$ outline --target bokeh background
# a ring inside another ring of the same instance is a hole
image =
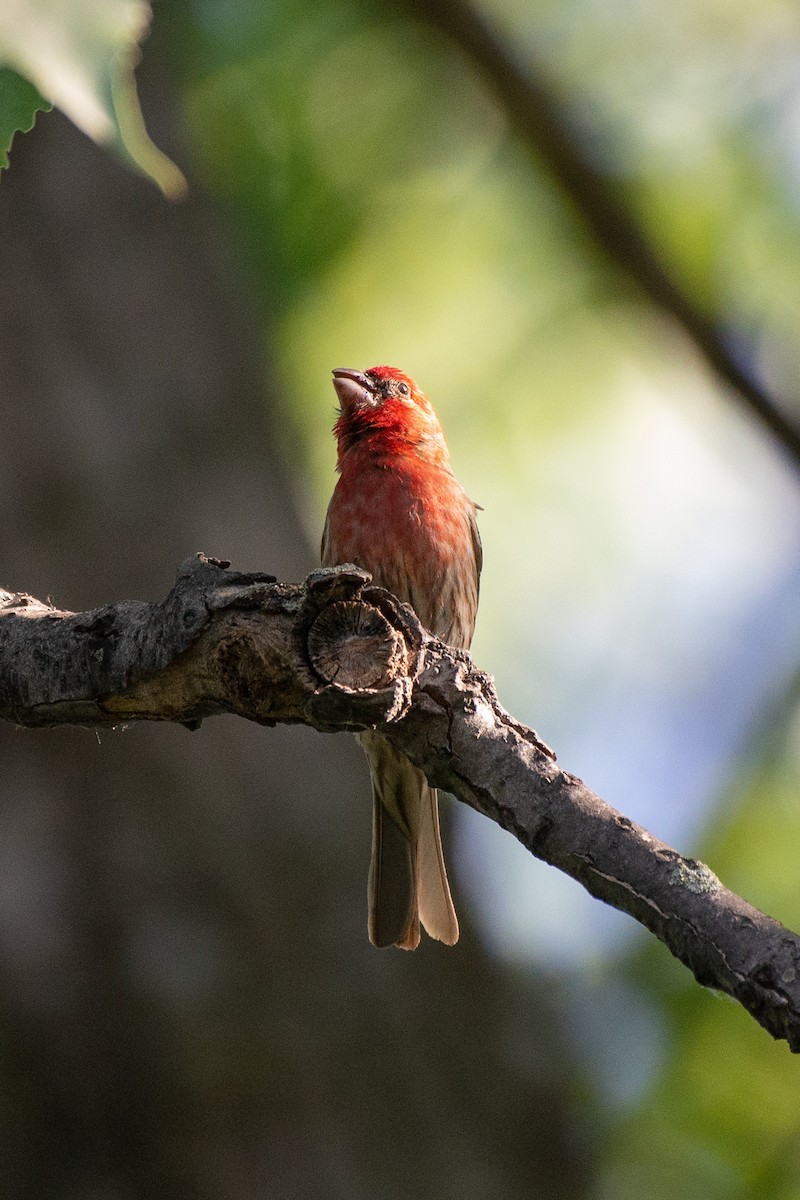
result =
[[[800,922],[800,464],[709,366],[703,346],[636,284],[635,266],[610,260],[581,206],[463,44],[461,4],[317,0],[161,0],[137,79],[148,128],[189,179],[188,199],[175,204],[54,111],[16,140],[0,186],[0,583],[76,609],[167,593],[179,561],[197,549],[295,581],[313,568],[334,470],[332,367],[395,363],[420,380],[445,423],[456,473],[482,508],[485,569],[475,652],[508,707],[556,748],[563,766],[660,837],[708,862],[729,886],[794,929]],[[427,941],[415,955],[372,951],[364,928],[370,809],[366,771],[352,740],[219,718],[191,734],[180,728],[0,732],[0,1190],[5,1197],[76,1200],[380,1197],[795,1200],[800,1196],[800,1067],[737,1006],[700,988],[653,938],[526,854],[508,835],[455,802],[443,814],[463,939],[453,952]],[[604,185],[738,369],[800,423],[800,11],[791,0],[484,0],[478,12],[553,114],[558,142]]]

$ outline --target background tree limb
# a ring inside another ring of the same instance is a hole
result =
[[[800,467],[800,426],[780,402],[733,357],[724,333],[717,325],[679,286],[659,257],[648,234],[586,152],[574,132],[575,120],[539,74],[522,66],[473,6],[464,0],[404,0],[419,19],[435,27],[470,59],[494,94],[521,144],[546,165],[604,255],[632,281],[656,307],[678,322],[718,379],[738,396],[744,407],[769,431],[796,465]]]
[[[141,719],[179,721],[194,727],[206,716],[228,711],[265,724],[302,722],[321,730],[354,730],[376,724],[423,769],[432,783],[447,789],[515,835],[533,854],[577,879],[593,895],[632,916],[655,934],[701,983],[732,995],[775,1038],[785,1038],[794,1052],[800,1050],[800,938],[729,891],[703,863],[686,858],[610,807],[577,779],[557,767],[553,751],[500,707],[490,677],[475,670],[469,656],[429,638],[411,611],[353,567],[313,572],[303,585],[283,585],[267,575],[229,572],[225,563],[199,556],[186,562],[164,603],[125,602],[80,614],[63,613],[28,596],[0,592],[0,716],[28,727],[67,723],[109,724]]]

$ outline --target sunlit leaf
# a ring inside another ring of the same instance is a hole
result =
[[[116,146],[133,164],[150,177],[172,198],[185,192],[185,180],[176,166],[152,143],[145,129],[134,82],[134,70],[139,59],[139,44],[149,25],[150,8],[146,0],[5,0],[0,7],[0,64],[6,64],[32,83],[48,101],[63,111],[75,124],[98,143]]]

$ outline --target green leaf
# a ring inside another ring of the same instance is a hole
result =
[[[176,166],[153,144],[146,133],[135,87],[134,70],[139,60],[139,43],[148,29],[151,13],[147,0],[17,0],[12,4],[0,4],[0,65],[5,64],[34,85],[45,99],[62,110],[75,124],[98,143],[115,146],[130,162],[153,179],[169,197],[178,197],[186,190],[185,179]],[[7,118],[4,111],[0,117],[0,134],[4,129]]]
[[[48,111],[52,106],[43,98],[32,84],[8,68],[0,68],[0,170],[9,165],[8,155],[14,136],[17,132],[28,132],[33,127],[37,111]]]

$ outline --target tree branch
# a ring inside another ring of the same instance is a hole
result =
[[[304,723],[325,731],[354,730],[376,725],[424,771],[432,784],[448,790],[516,836],[533,854],[575,878],[594,896],[628,913],[656,935],[702,984],[732,995],[773,1037],[786,1039],[793,1051],[800,1051],[800,938],[728,890],[705,865],[675,851],[617,812],[556,764],[554,753],[530,730],[512,718],[499,704],[491,678],[475,669],[469,656],[430,638],[411,611],[354,566],[316,571],[301,585],[281,584],[268,575],[245,575],[227,570],[228,564],[199,555],[183,563],[174,587],[163,603],[126,602],[80,614],[65,613],[25,595],[0,591],[0,717],[31,728],[66,723],[105,725],[143,719],[177,721],[195,728],[204,717],[227,711],[264,724]]]
[[[647,233],[628,208],[620,202],[611,185],[569,130],[575,123],[549,87],[529,69],[523,69],[473,6],[463,0],[404,0],[417,17],[438,29],[464,52],[478,70],[498,100],[515,134],[526,148],[545,164],[570,200],[600,249],[656,306],[680,324],[705,361],[723,384],[735,391],[744,405],[771,434],[800,467],[800,426],[762,385],[743,369],[730,352],[724,336],[713,320],[679,287],[658,256]]]

